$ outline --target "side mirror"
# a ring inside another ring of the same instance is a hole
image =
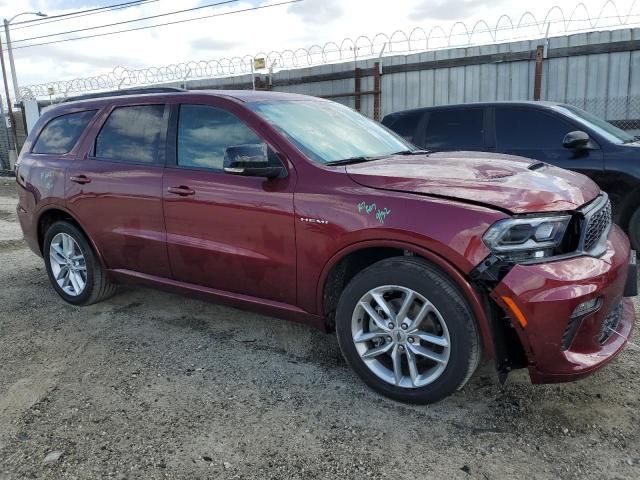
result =
[[[573,131],[566,134],[563,140],[563,147],[569,149],[583,149],[588,147],[590,142],[590,138],[588,134],[582,131]]]
[[[224,154],[224,169],[225,173],[236,175],[257,177],[276,178],[282,175],[284,171],[283,166],[274,166],[269,162],[268,153],[268,148],[266,144],[247,144],[227,147]]]

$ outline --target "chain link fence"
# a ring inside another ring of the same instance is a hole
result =
[[[640,136],[640,95],[636,96],[616,97],[602,97],[582,99],[568,99],[563,102],[575,106],[606,120],[616,126],[635,136]]]

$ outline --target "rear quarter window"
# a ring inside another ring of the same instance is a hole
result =
[[[32,149],[32,153],[39,154],[65,154],[71,151],[95,114],[97,110],[88,110],[62,115],[54,118],[47,123],[40,133]]]

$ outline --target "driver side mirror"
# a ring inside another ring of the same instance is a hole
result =
[[[269,162],[268,147],[265,143],[259,144],[250,144],[231,146],[226,148],[224,154],[224,169],[225,173],[236,175],[257,177],[276,178],[284,174],[284,167],[280,165],[275,166]]]
[[[563,140],[563,147],[569,149],[584,149],[590,147],[590,139],[589,135],[585,132],[581,131],[573,131],[566,134]]]

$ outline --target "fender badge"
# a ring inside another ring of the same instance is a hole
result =
[[[315,218],[304,217],[300,217],[300,221],[305,222],[303,223],[318,224],[325,225],[329,223],[327,220]]]

